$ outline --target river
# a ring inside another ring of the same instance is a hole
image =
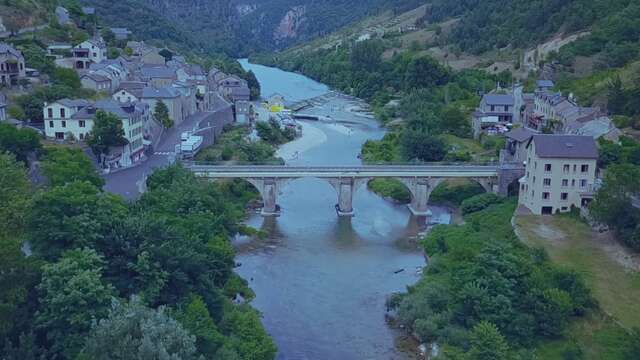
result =
[[[262,313],[264,325],[278,346],[278,359],[406,359],[408,355],[396,349],[399,332],[387,326],[385,319],[385,300],[388,295],[404,290],[419,279],[419,271],[425,264],[425,258],[415,244],[415,237],[426,228],[425,218],[413,217],[406,206],[392,203],[372,193],[364,185],[354,196],[354,218],[337,217],[334,205],[338,199],[335,190],[324,180],[306,178],[290,182],[277,198],[283,212],[278,218],[263,218],[257,214],[250,216],[246,224],[267,231],[268,237],[262,240],[239,237],[233,242],[238,252],[237,261],[242,265],[235,270],[248,281],[257,296],[252,304]],[[304,111],[332,117],[331,122],[304,122],[306,136],[299,140],[301,152],[285,161],[292,165],[339,165],[360,164],[358,156],[362,144],[369,139],[379,139],[386,133],[375,120],[350,111],[359,102],[340,96],[329,98],[326,103]],[[297,101],[318,96],[330,91],[328,87],[301,75],[241,61],[243,67],[254,72],[261,85],[263,96],[280,93],[288,101]],[[435,222],[448,223],[451,217],[445,208],[431,207]]]

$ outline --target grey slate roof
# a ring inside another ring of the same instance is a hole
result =
[[[67,107],[76,107],[78,108],[87,106],[91,104],[89,101],[82,99],[71,99],[65,98],[63,99],[57,100],[56,102]]]
[[[93,73],[86,73],[80,78],[82,78],[86,77],[91,79],[96,82],[107,82],[112,80],[110,79],[105,76],[99,74]]]
[[[83,108],[72,116],[72,118],[77,119],[89,119],[93,118],[98,110],[102,110],[113,114],[121,118],[128,118],[133,115],[136,111],[135,105],[131,103],[121,104],[115,101],[111,100],[100,100],[91,105],[87,106]]]
[[[532,131],[528,129],[523,127],[519,127],[504,134],[505,136],[506,137],[514,140],[518,142],[525,142],[529,140],[535,133]]]
[[[13,55],[17,57],[22,57],[22,53],[11,46],[5,43],[0,43],[0,54],[9,54]]]
[[[572,135],[559,135],[535,134],[528,144],[535,143],[536,155],[541,158],[558,158],[581,159],[598,159],[598,150],[594,138],[590,136]]]
[[[536,81],[536,86],[540,88],[550,88],[554,87],[554,82],[550,80],[541,79]]]
[[[484,96],[484,100],[486,104],[491,105],[514,105],[514,99],[513,95],[505,94],[487,94],[485,95]]]
[[[157,88],[151,87],[145,87],[142,92],[142,98],[175,98],[181,96],[178,90],[174,88],[170,87]]]
[[[143,77],[151,79],[152,78],[167,78],[172,79],[176,78],[175,70],[165,66],[157,66],[149,67],[145,66],[141,68],[141,73]]]

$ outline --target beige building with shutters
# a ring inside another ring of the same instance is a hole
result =
[[[526,147],[525,176],[519,180],[519,204],[525,206],[534,214],[552,214],[570,211],[573,206],[579,208],[585,206],[593,199],[597,165],[598,152],[595,141],[591,136],[563,135],[534,135],[529,141]]]

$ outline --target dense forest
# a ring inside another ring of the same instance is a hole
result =
[[[225,53],[230,56],[238,57],[261,51],[269,51],[279,49],[329,33],[364,17],[382,11],[402,12],[420,5],[423,0],[397,1],[372,0],[357,2],[342,0],[304,1],[278,0],[251,2],[228,0],[197,1],[193,0],[175,0],[167,1],[145,0],[109,1],[101,0],[80,0],[84,4],[94,6],[98,9],[98,14],[109,26],[129,27],[140,39],[153,40],[183,48],[188,48],[200,54]],[[291,23],[284,26],[291,33],[276,35],[277,30],[287,13],[297,7],[305,9],[291,19]]]
[[[213,185],[200,182],[187,170],[176,165],[156,172],[148,180],[148,191],[137,201],[129,203],[120,197],[100,190],[103,182],[84,153],[80,149],[42,147],[35,132],[0,124],[0,200],[2,204],[0,234],[0,282],[3,288],[0,298],[0,340],[4,360],[47,358],[72,359],[138,359],[161,358],[272,359],[277,349],[262,327],[259,314],[246,303],[253,295],[246,282],[233,273],[235,254],[228,237],[244,229],[238,224],[244,215],[244,203],[255,195],[240,184],[232,182]],[[24,159],[40,153],[41,170],[47,182],[36,189],[30,184]]]
[[[496,48],[503,48],[509,46],[513,48],[528,48],[560,32],[570,33],[582,30],[589,29],[592,25],[605,23],[610,15],[619,13],[629,6],[635,6],[632,0],[611,0],[531,1],[520,0],[512,1],[488,0],[481,1],[473,0],[450,1],[443,0],[429,0],[431,6],[424,20],[430,22],[438,22],[455,17],[460,19],[451,36],[450,42],[458,44],[462,50],[474,53],[481,53]]]

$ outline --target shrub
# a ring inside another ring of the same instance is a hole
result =
[[[495,194],[491,193],[487,193],[483,194],[477,195],[462,201],[461,206],[461,210],[463,214],[467,214],[483,210],[493,204],[500,203],[502,200],[502,198]]]
[[[444,183],[436,187],[431,194],[430,199],[431,201],[439,203],[449,203],[455,205],[460,205],[464,200],[476,195],[484,193],[482,186],[475,182],[467,184],[454,186]]]

